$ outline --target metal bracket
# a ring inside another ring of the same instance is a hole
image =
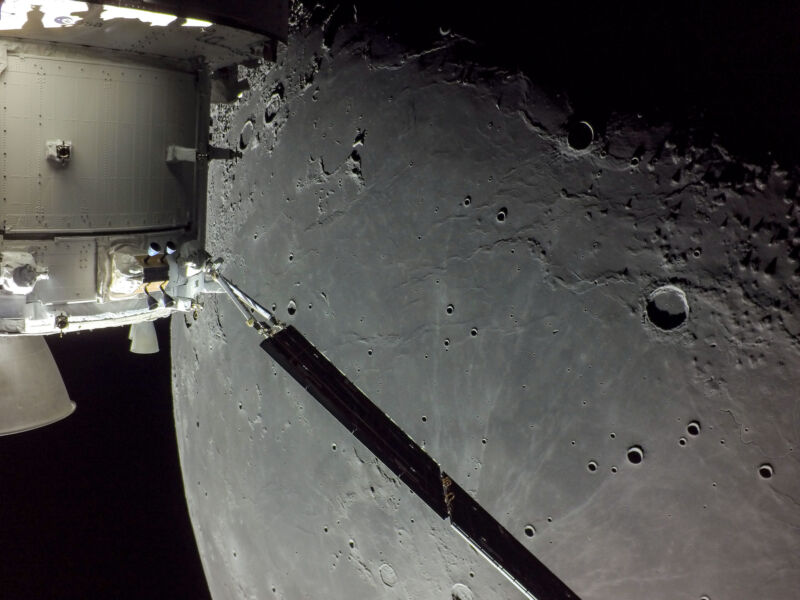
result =
[[[68,140],[56,139],[58,140],[48,140],[46,143],[46,156],[48,160],[62,167],[66,166],[72,157],[72,141]]]
[[[69,325],[69,319],[68,314],[62,313],[55,316],[55,326],[59,331],[59,337],[63,336],[64,331]]]
[[[252,328],[267,338],[283,330],[285,326],[271,312],[241,290],[229,280],[219,273],[218,269],[221,264],[221,259],[213,261],[209,260],[204,269],[228,296],[233,302],[244,318],[247,326]]]

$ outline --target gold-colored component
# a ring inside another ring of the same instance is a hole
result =
[[[453,483],[453,480],[448,475],[442,475],[442,483],[444,495],[444,500],[448,514],[448,515],[452,515],[452,503],[455,498],[455,494],[450,491],[450,487]]]
[[[138,287],[134,293],[137,295],[142,294],[148,292],[156,292],[161,291],[161,286],[167,284],[167,279],[162,281],[155,281],[149,282]]]

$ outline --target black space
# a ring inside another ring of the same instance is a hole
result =
[[[210,598],[186,508],[172,413],[168,319],[156,323],[162,351],[155,355],[130,355],[126,327],[46,338],[77,409],[69,418],[39,430],[0,438],[0,598],[24,599],[53,598]]]

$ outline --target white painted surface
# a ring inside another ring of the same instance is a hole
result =
[[[190,221],[194,190],[193,168],[171,167],[164,162],[168,145],[196,146],[198,89],[193,74],[168,70],[59,53],[57,46],[41,47],[41,54],[8,53],[6,69],[0,74],[0,170],[2,174],[0,216],[5,231],[20,234],[39,232],[101,232],[181,227]],[[72,158],[63,166],[47,160],[47,141],[64,139],[72,141]]]

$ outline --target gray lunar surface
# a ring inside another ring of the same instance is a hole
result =
[[[467,42],[447,33],[425,52],[412,52],[362,25],[349,25],[327,47],[320,31],[299,27],[274,64],[241,71],[252,86],[237,102],[213,110],[213,144],[241,148],[241,159],[212,163],[209,188],[208,251],[225,259],[224,273],[296,327],[525,545],[584,600],[634,599],[795,600],[800,589],[800,385],[799,230],[794,175],[785,169],[744,164],[718,144],[693,144],[691,134],[632,115],[617,115],[587,149],[577,150],[568,145],[568,99],[543,93],[525,76],[459,62],[457,47]],[[175,417],[187,502],[213,598],[481,600],[523,596],[416,497],[266,355],[227,298],[212,296],[197,319],[173,319],[172,334]]]

